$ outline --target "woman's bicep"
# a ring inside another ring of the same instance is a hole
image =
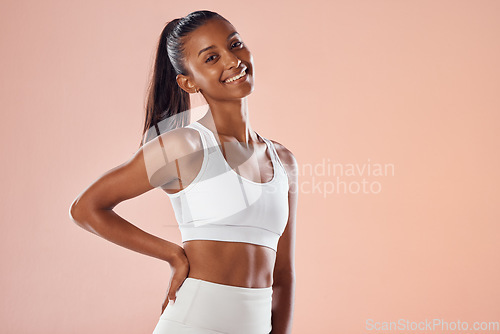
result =
[[[176,161],[177,157],[182,149],[182,142],[177,141],[175,136],[165,136],[156,138],[142,146],[129,160],[113,168],[102,175],[87,188],[82,193],[73,204],[86,208],[111,209],[121,202],[138,196],[148,191],[161,186],[171,181],[177,177]],[[165,141],[169,141],[169,145],[164,144]]]
[[[78,214],[78,208],[86,210],[89,208],[100,209],[112,209],[119,203],[123,201],[140,195],[154,188],[149,182],[143,157],[142,151],[139,151],[128,161],[107,171],[85,189],[78,197],[73,204],[74,209]]]

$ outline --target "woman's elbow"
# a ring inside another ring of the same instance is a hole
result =
[[[88,222],[88,217],[89,209],[87,205],[81,201],[81,197],[77,197],[72,203],[69,209],[69,216],[72,222],[85,229],[89,230],[90,226]]]
[[[291,269],[290,270],[286,270],[276,271],[275,270],[273,282],[274,281],[276,285],[293,285],[295,282],[295,270]]]

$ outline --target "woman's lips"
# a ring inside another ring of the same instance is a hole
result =
[[[239,83],[243,81],[247,78],[248,74],[246,68],[244,71],[244,75],[237,79],[230,82],[223,81],[224,84],[235,84]]]

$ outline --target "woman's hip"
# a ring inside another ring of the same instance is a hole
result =
[[[260,288],[248,288],[221,284],[190,277],[187,277],[177,292],[175,302],[170,301],[161,316],[154,334],[162,334],[168,332],[160,331],[161,323],[173,325],[186,326],[201,330],[193,333],[211,333],[268,334],[271,330],[272,287]]]

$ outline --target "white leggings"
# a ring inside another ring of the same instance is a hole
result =
[[[260,288],[248,288],[221,284],[194,278],[187,277],[177,291],[175,302],[169,301],[152,334],[269,334],[271,330],[272,287]]]

